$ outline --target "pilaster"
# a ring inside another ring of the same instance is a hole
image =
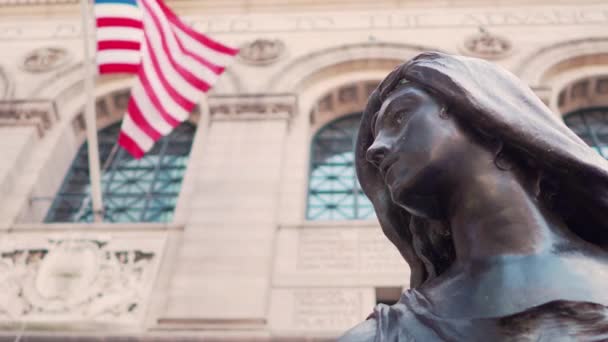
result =
[[[184,232],[169,290],[166,312],[158,318],[161,328],[190,327],[210,327],[226,329],[261,330],[266,326],[277,222],[280,179],[285,150],[283,146],[291,117],[296,113],[296,99],[293,94],[262,96],[221,96],[209,98],[210,125],[206,137],[202,138],[205,146],[193,149],[191,160],[201,164],[193,181],[183,186],[192,186]],[[196,139],[195,144],[202,142]]]

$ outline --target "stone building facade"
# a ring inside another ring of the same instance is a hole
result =
[[[409,269],[385,238],[356,185],[348,152],[353,125],[371,90],[394,66],[428,49],[481,57],[502,65],[524,80],[549,106],[601,153],[608,156],[608,108],[608,5],[603,1],[558,0],[550,1],[455,1],[339,0],[329,1],[231,0],[213,1],[171,0],[167,2],[194,27],[241,48],[240,56],[190,119],[192,148],[181,160],[187,160],[173,184],[176,196],[166,216],[156,219],[118,219],[98,224],[50,219],[70,172],[74,172],[78,152],[84,142],[83,41],[77,0],[0,0],[0,340],[94,340],[100,336],[160,340],[207,338],[221,340],[330,340],[366,317],[376,303],[396,300],[402,288],[408,286]],[[101,131],[121,121],[134,78],[104,75],[96,80],[97,126]],[[148,169],[140,165],[128,169],[135,181],[148,177],[134,172]],[[346,194],[335,188],[340,181],[346,182]],[[149,168],[163,168],[160,156]],[[328,140],[335,153],[322,150]],[[140,199],[156,196],[149,189]],[[335,144],[336,134],[346,142]]]

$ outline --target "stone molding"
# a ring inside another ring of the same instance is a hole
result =
[[[252,94],[250,95],[228,96],[211,96],[208,100],[210,114],[212,120],[234,120],[251,119],[258,120],[281,119],[289,120],[294,116],[297,110],[297,97],[295,94],[263,95]]]
[[[266,88],[272,91],[286,90],[289,91],[295,91],[318,73],[330,67],[343,63],[363,60],[368,64],[372,61],[391,61],[390,66],[386,66],[381,63],[376,67],[390,71],[394,66],[403,61],[412,58],[422,52],[431,50],[436,51],[442,51],[437,48],[415,45],[391,43],[373,42],[367,42],[365,43],[344,45],[313,52],[309,54],[296,58],[283,68],[270,77]]]
[[[0,0],[0,7],[11,6],[22,6],[45,5],[65,5],[67,4],[72,5],[76,5],[80,2],[77,0]]]
[[[53,100],[37,100],[16,100],[0,101],[0,126],[35,126],[40,137],[44,136],[45,131],[49,130],[59,118],[56,106]]]
[[[592,61],[583,58],[591,56],[597,59],[608,59],[608,39],[604,37],[592,37],[590,38],[578,39],[560,42],[543,47],[535,51],[526,58],[514,69],[514,73],[533,87],[543,86],[547,86],[546,79],[552,72],[564,72],[568,67],[568,62],[571,61],[572,67],[576,67],[578,63],[576,59],[582,57],[588,66]]]

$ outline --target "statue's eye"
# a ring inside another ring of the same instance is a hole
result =
[[[408,120],[410,115],[410,111],[406,109],[402,109],[400,110],[392,113],[390,122],[392,126],[401,127]]]

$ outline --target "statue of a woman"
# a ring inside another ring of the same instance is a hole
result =
[[[372,94],[362,119],[356,149],[357,173],[363,189],[372,202],[383,230],[411,267],[411,286],[394,306],[378,305],[369,319],[344,334],[344,341],[608,341],[608,167],[608,163],[565,126],[563,122],[544,105],[527,86],[506,70],[483,60],[432,52],[422,54],[392,71]]]

